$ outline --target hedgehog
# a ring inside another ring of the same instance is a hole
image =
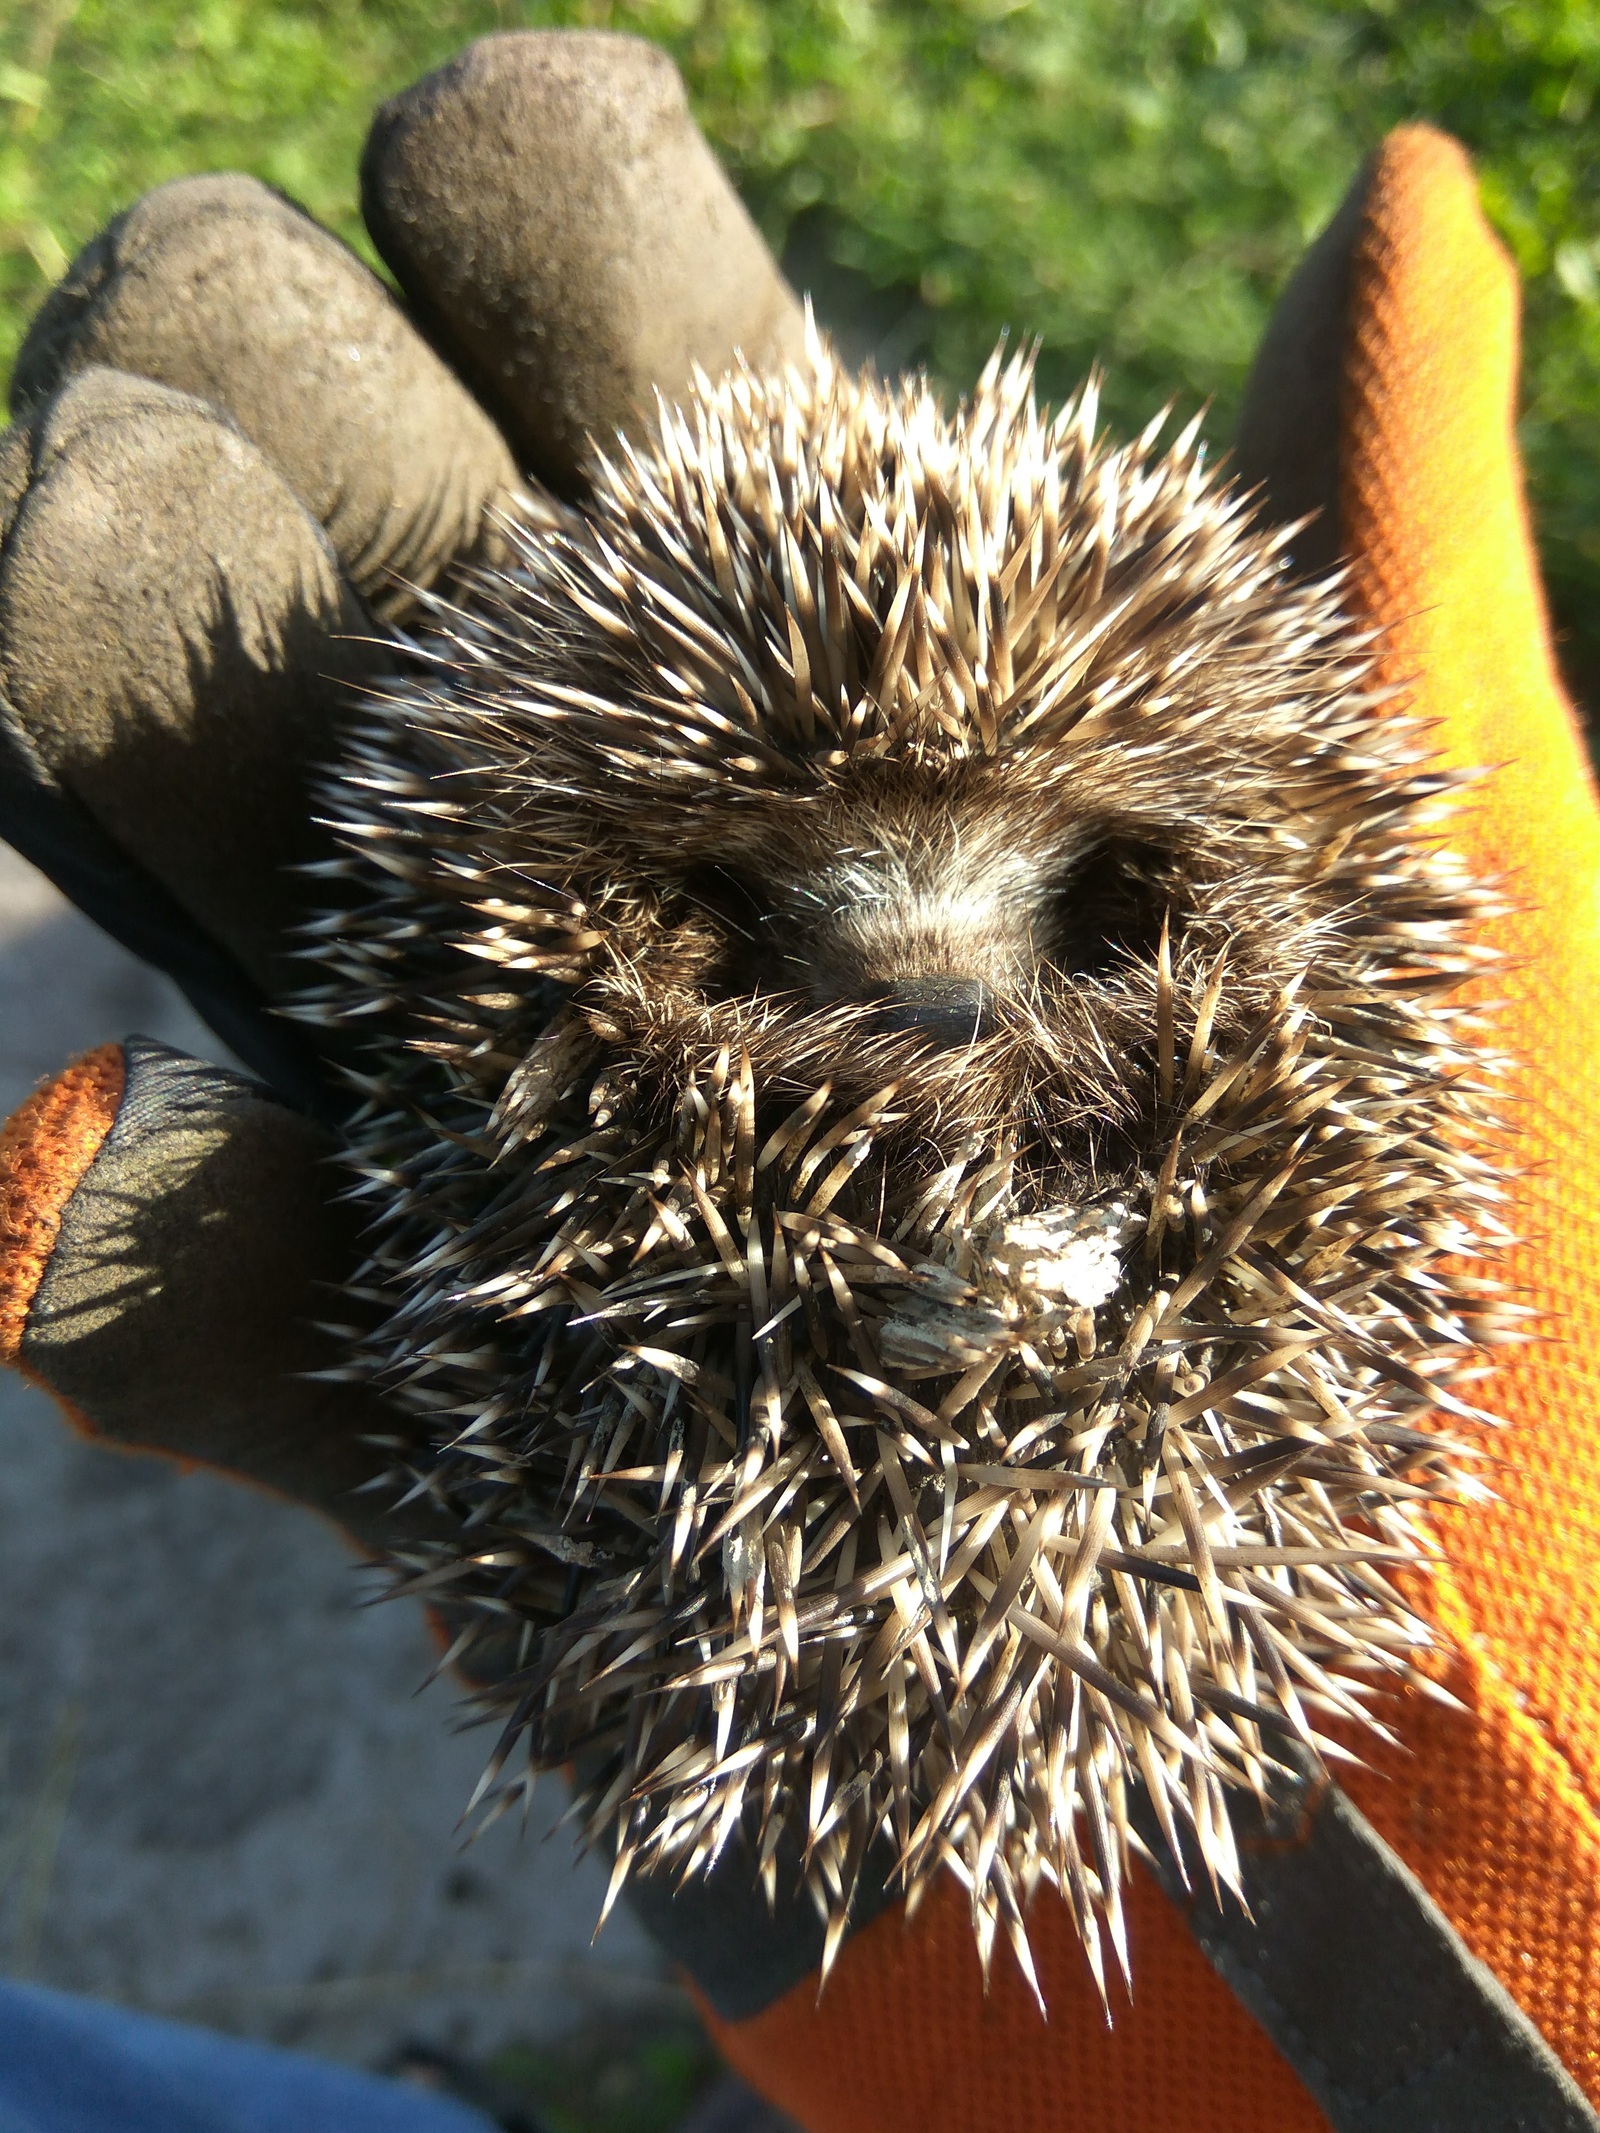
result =
[[[1289,542],[1165,415],[1129,445],[1102,435],[1094,379],[1053,415],[1036,398],[1033,355],[998,353],[952,416],[926,382],[854,373],[813,333],[806,362],[777,376],[741,364],[592,456],[588,499],[507,525],[505,559],[422,603],[322,795],[341,855],[326,866],[306,1014],[364,1040],[346,1160],[369,1226],[347,1366],[409,1416],[392,1440],[398,1473],[448,1514],[450,1537],[397,1558],[402,1585],[443,1603],[498,1735],[478,1810],[525,1802],[539,1773],[570,1765],[581,1833],[615,1860],[606,1910],[632,1874],[704,1875],[732,1847],[769,1894],[803,1887],[825,1920],[825,1978],[875,1847],[911,1906],[944,1870],[965,1889],[985,1973],[1002,1937],[1038,1994],[1026,1918],[1041,1881],[1069,1904],[1102,1999],[1112,1958],[1128,1976],[1124,1899],[1141,1788],[1164,1847],[1237,1886],[1232,1808],[1295,1762],[1343,1757],[1398,1683],[1428,1684],[1429,1505],[1485,1495],[1473,1384],[1509,1320],[1493,1276],[1495,1067],[1482,1024],[1490,885],[1471,879],[1448,847],[1452,785],[1416,724],[1374,684],[1374,643],[1331,582],[1296,577]]]

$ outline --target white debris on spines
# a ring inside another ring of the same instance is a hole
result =
[[[1491,1060],[1463,996],[1487,899],[1440,847],[1452,793],[1400,708],[1373,696],[1368,647],[1331,586],[1298,586],[1246,499],[1206,470],[1194,433],[1117,448],[1097,436],[1093,386],[1053,418],[1035,406],[1028,360],[996,361],[952,418],[924,387],[851,375],[819,344],[805,370],[704,382],[649,442],[596,459],[589,508],[511,530],[516,566],[474,576],[409,645],[410,679],[378,686],[325,800],[347,848],[312,945],[325,980],[304,1010],[368,1040],[348,1161],[372,1230],[350,1369],[387,1389],[428,1440],[400,1463],[461,1520],[457,1542],[402,1559],[406,1583],[444,1605],[503,1729],[485,1797],[513,1805],[541,1771],[576,1761],[583,1826],[630,1873],[698,1874],[740,1842],[771,1893],[797,1870],[839,1942],[874,1837],[913,1899],[943,1870],[966,1889],[984,1964],[1003,1933],[1031,1980],[1026,1914],[1042,1880],[1071,1907],[1103,1993],[1106,1937],[1124,1969],[1129,1786],[1148,1786],[1164,1831],[1187,1825],[1215,1882],[1235,1879],[1228,1790],[1264,1788],[1287,1741],[1335,1754],[1339,1728],[1381,1725],[1377,1689],[1416,1681],[1430,1501],[1473,1494],[1471,1379],[1506,1321],[1482,1264],[1495,1245]],[[990,1011],[959,1045],[885,1019],[880,1001],[925,974],[981,984]]]
[[[1122,1282],[1121,1250],[1141,1225],[1131,1218],[1126,1203],[1120,1201],[1086,1213],[1066,1206],[1045,1209],[1031,1217],[1004,1224],[997,1244],[991,1243],[986,1254],[987,1271],[1024,1293],[1058,1297],[1068,1304],[1091,1311],[1110,1301]]]

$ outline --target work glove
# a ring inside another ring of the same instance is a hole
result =
[[[1556,668],[1516,452],[1518,296],[1512,266],[1485,223],[1466,156],[1436,130],[1413,125],[1384,142],[1284,292],[1248,383],[1234,457],[1278,522],[1317,514],[1296,538],[1304,568],[1349,562],[1351,605],[1381,630],[1379,679],[1426,720],[1443,765],[1476,773],[1451,824],[1452,841],[1476,875],[1502,883],[1508,906],[1488,930],[1505,959],[1494,984],[1494,1040],[1508,1057],[1501,1169],[1514,1245],[1498,1271],[1530,1313],[1527,1340],[1500,1353],[1481,1398],[1504,1422],[1491,1472],[1497,1501],[1433,1514],[1443,1567],[1420,1597],[1450,1655],[1435,1670],[1452,1703],[1407,1690],[1383,1714],[1393,1743],[1363,1739],[1341,1793],[1431,1899],[1461,1945],[1550,2047],[1571,2081],[1524,2114],[1468,2075],[1439,2109],[1418,2100],[1452,2050],[1470,2067],[1482,2046],[1482,2017],[1422,2021],[1369,2057],[1360,2048],[1404,1994],[1381,1937],[1361,1932],[1365,1890],[1319,1873],[1325,1803],[1247,1843],[1244,1878],[1261,1892],[1250,1936],[1183,1914],[1209,1908],[1203,1894],[1175,1904],[1145,1875],[1129,1891],[1132,1998],[1108,2027],[1084,1968],[1067,1906],[1041,1897],[1027,1920],[1050,2017],[1044,2021],[1021,1977],[997,1967],[985,1993],[962,1891],[935,1886],[909,1931],[888,1911],[848,1940],[820,2003],[808,1981],[744,2021],[713,2025],[725,2052],[818,2133],[1061,2126],[1104,2133],[1307,2133],[1328,2126],[1399,2132],[1591,2125],[1600,2090],[1600,1322],[1593,1281],[1600,1226],[1600,813],[1580,731]]]
[[[305,870],[331,854],[309,796],[357,688],[387,662],[380,620],[401,627],[419,594],[497,553],[504,516],[549,513],[580,493],[583,438],[644,426],[654,401],[742,350],[775,364],[802,352],[803,313],[693,123],[671,62],[635,38],[571,32],[489,37],[379,111],[362,160],[362,208],[405,300],[284,197],[239,174],[180,179],[141,199],[88,246],[33,321],[11,381],[12,426],[0,440],[0,832],[124,944],[170,973],[259,1084],[135,1040],[81,1060],[10,1122],[0,1177],[0,1354],[55,1392],[98,1433],[233,1470],[323,1508],[380,1553],[428,1516],[350,1494],[377,1470],[370,1438],[395,1427],[369,1395],[313,1375],[337,1367],[337,1348],[314,1328],[357,1255],[325,1162],[344,1089],[331,1062],[276,1008],[304,979],[292,931],[316,900]]]
[[[350,688],[381,665],[380,619],[403,632],[415,592],[496,551],[499,514],[582,507],[581,438],[643,423],[650,398],[742,349],[760,364],[800,351],[800,313],[687,118],[671,67],[631,40],[543,34],[490,38],[380,112],[363,165],[363,209],[408,309],[290,206],[243,178],[188,180],[150,196],[91,246],[41,314],[17,369],[13,429],[0,447],[0,828],[114,933],[174,974],[259,1082],[132,1040],[80,1060],[23,1106],[0,1142],[0,1349],[96,1434],[233,1470],[333,1516],[369,1551],[402,1556],[446,1514],[369,1485],[407,1451],[406,1423],[336,1372],[328,1291],[359,1250],[325,1159],[336,1143],[341,1065],[270,1011],[295,984],[288,929],[312,896],[298,868],[326,856],[305,795]],[[1583,1456],[1594,1436],[1593,1187],[1597,809],[1553,666],[1512,443],[1516,295],[1457,148],[1423,128],[1388,141],[1286,293],[1251,382],[1236,455],[1271,518],[1294,522],[1304,568],[1350,558],[1352,603],[1382,628],[1382,674],[1424,714],[1450,766],[1498,766],[1461,801],[1454,836],[1476,871],[1508,885],[1496,1039],[1513,1058],[1504,1155],[1516,1284],[1534,1335],[1499,1363],[1483,1398],[1506,1419],[1494,1506],[1437,1514],[1446,1568],[1422,1598],[1444,1632],[1443,1702],[1405,1693],[1343,1790],[1354,1820],[1419,1880],[1419,1904],[1559,2060],[1568,2101],[1600,2100],[1600,1645],[1590,1620],[1600,1489]],[[1412,2065],[1330,2059],[1318,2021],[1369,2032],[1360,1906],[1313,1885],[1291,1974],[1275,1980],[1269,1905],[1240,1932],[1140,1874],[1128,1895],[1134,1992],[1108,2028],[1067,1907],[1043,1889],[1028,1922],[1049,2020],[1003,1964],[984,1988],[962,1892],[936,1885],[909,1928],[887,1893],[868,1900],[819,2001],[820,1930],[765,1905],[735,1857],[702,1889],[641,1888],[645,1914],[686,1968],[729,2061],[815,2133],[1032,2127],[1282,2133],[1324,2125],[1402,2126]],[[1302,1821],[1262,1831],[1259,1855],[1326,1864],[1336,1807],[1311,1794]]]

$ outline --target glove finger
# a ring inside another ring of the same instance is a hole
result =
[[[370,231],[424,326],[504,429],[521,464],[569,492],[578,479],[586,434],[636,427],[657,389],[672,398],[688,383],[695,364],[719,374],[737,348],[761,364],[794,358],[803,351],[804,316],[752,222],[692,121],[678,72],[657,48],[610,32],[507,32],[486,38],[379,109],[362,160],[362,207]]]
[[[1348,343],[1354,251],[1362,232],[1372,177],[1371,164],[1358,177],[1332,220],[1311,246],[1280,295],[1246,383],[1232,452],[1238,475],[1247,487],[1260,492],[1262,515],[1277,525],[1307,520],[1291,542],[1294,561],[1306,573],[1329,572],[1340,560],[1344,538],[1339,501],[1342,408]]]
[[[325,529],[350,579],[381,613],[405,602],[396,579],[427,587],[458,557],[482,554],[490,531],[485,515],[506,505],[519,485],[506,443],[370,272],[343,244],[270,188],[247,176],[224,174],[177,180],[145,196],[89,244],[38,313],[21,349],[10,391],[14,416],[42,406],[64,381],[98,365],[145,377],[208,401],[232,418]]]
[[[1505,879],[1515,901],[1494,930],[1508,960],[1498,976],[1494,1040],[1509,1056],[1501,1215],[1518,1241],[1501,1271],[1537,1315],[1537,1337],[1507,1351],[1483,1389],[1484,1405],[1505,1420],[1491,1505],[1437,1518],[1445,1558],[1434,1603],[1464,1662],[1450,1681],[1471,1715],[1426,1706],[1406,1716],[1406,1754],[1381,1748],[1373,1762],[1392,1779],[1353,1773],[1350,1791],[1556,2048],[1593,2100],[1600,2100],[1600,2011],[1588,1983],[1600,1938],[1600,1843],[1592,1804],[1600,1787],[1600,1652],[1591,1597],[1600,1538],[1600,1476],[1595,1463],[1600,1337],[1592,1271],[1600,1244],[1600,1092],[1592,1039],[1600,1013],[1600,813],[1579,730],[1555,669],[1516,449],[1517,291],[1511,263],[1485,224],[1467,159],[1454,143],[1420,126],[1393,136],[1379,152],[1354,267],[1339,499],[1361,606],[1384,627],[1382,678],[1409,691],[1449,764],[1494,770],[1467,794],[1451,829],[1474,868]],[[1421,1769],[1430,1772],[1426,1815],[1407,1811]]]
[[[1496,1271],[1535,1314],[1534,1336],[1502,1353],[1480,1396],[1508,1426],[1495,1445],[1494,1503],[1434,1514],[1444,1558],[1430,1602],[1459,1657],[1448,1678],[1457,1708],[1407,1698],[1392,1749],[1380,1743],[1347,1783],[1353,1797],[1591,2093],[1600,2052],[1600,2008],[1586,1982],[1600,1914],[1600,1842],[1591,1803],[1600,1787],[1600,1645],[1588,1596],[1600,1543],[1600,1475],[1594,1460],[1600,1321],[1593,1299],[1600,1194],[1590,1168],[1600,1144],[1600,1084],[1592,1065],[1600,949],[1600,814],[1580,735],[1554,664],[1516,450],[1517,298],[1513,269],[1485,222],[1462,150],[1428,127],[1407,127],[1379,149],[1344,213],[1290,289],[1248,396],[1240,463],[1266,477],[1280,516],[1303,506],[1308,435],[1351,567],[1351,601],[1379,627],[1379,674],[1429,723],[1431,744],[1449,766],[1493,771],[1464,793],[1450,820],[1451,839],[1476,873],[1505,882],[1512,901],[1492,930],[1507,959],[1494,978],[1493,1042],[1504,1051],[1505,1146],[1493,1152],[1501,1218],[1517,1240]]]
[[[355,1494],[393,1462],[370,1438],[396,1439],[399,1421],[365,1388],[305,1376],[338,1365],[337,1342],[315,1322],[339,1311],[332,1289],[360,1263],[355,1220],[335,1199],[330,1136],[239,1075],[201,1064],[149,1039],[133,1038],[88,1055],[37,1092],[0,1132],[0,1357],[49,1391],[97,1439],[219,1467],[326,1513],[374,1553],[434,1530],[426,1506],[396,1519],[387,1492]]]
[[[306,887],[286,869],[323,851],[310,811],[309,767],[329,754],[343,688],[373,668],[369,623],[340,575],[325,538],[263,456],[212,408],[150,382],[103,370],[86,372],[0,445],[0,743],[8,760],[0,791],[6,834],[74,896],[86,888],[96,917],[183,982],[216,980],[251,1012],[291,982],[287,930],[302,913]],[[161,923],[139,902],[116,908],[117,860],[157,891],[158,917],[177,922],[163,950]],[[96,896],[95,868],[113,875]]]

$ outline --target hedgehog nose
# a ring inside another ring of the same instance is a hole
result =
[[[988,1033],[993,1024],[993,996],[988,985],[979,979],[947,976],[926,976],[895,981],[880,988],[874,997],[878,1005],[874,1020],[879,1030],[917,1032],[946,1048],[959,1048]]]

